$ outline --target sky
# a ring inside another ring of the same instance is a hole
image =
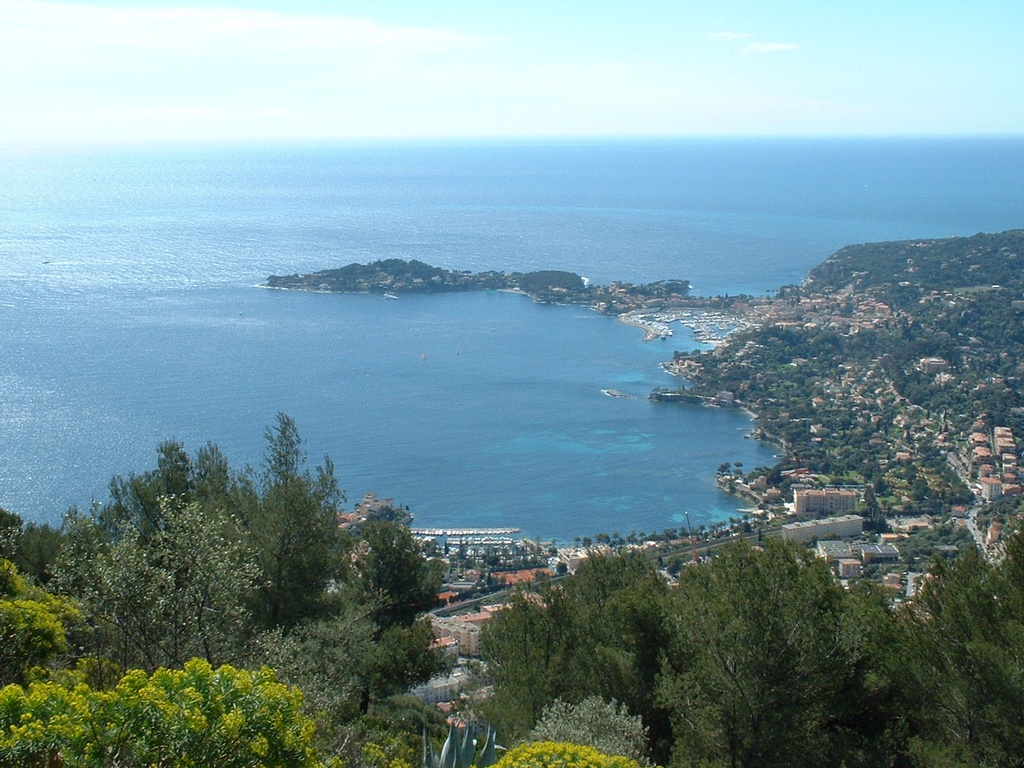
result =
[[[304,140],[560,137],[1023,135],[1024,127],[1024,0],[396,0],[104,0],[56,2],[0,0],[0,145],[98,144]]]

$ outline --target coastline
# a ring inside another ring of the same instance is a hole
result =
[[[732,393],[723,393],[718,396],[692,396],[699,399],[701,407],[723,407],[742,411],[752,421],[752,428],[745,437],[775,446],[780,450],[780,457],[789,455],[790,451],[784,440],[770,433],[765,429],[760,414],[746,404],[735,399]],[[739,330],[757,327],[756,321],[712,310],[690,310],[684,317],[677,317],[678,313],[659,313],[659,322],[680,321],[692,329],[698,318],[702,317],[716,321],[726,317],[733,321],[733,327],[721,336],[705,342],[715,349],[730,343],[730,337]],[[720,490],[737,500],[760,505],[765,502],[764,497],[739,478],[716,474],[715,483]],[[660,327],[653,324],[644,317],[644,313],[627,313],[628,316],[619,316],[620,322],[645,330],[644,342],[662,337]],[[689,368],[687,361],[670,360],[662,363],[661,369],[684,382],[689,382],[688,375],[699,374],[699,366],[695,369]],[[744,517],[750,517],[764,510],[758,508],[738,507],[737,512]],[[669,402],[694,403],[688,398],[681,398],[677,401],[667,398]],[[678,392],[683,393],[685,388],[681,383]],[[699,340],[695,332],[694,339]]]

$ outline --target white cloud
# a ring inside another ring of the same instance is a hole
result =
[[[413,54],[445,50],[472,42],[470,38],[453,30],[389,27],[368,20],[228,8],[177,7],[165,8],[123,7],[23,0],[0,1],[0,40],[5,51],[40,49],[40,55],[46,51],[122,50],[148,53],[212,51],[217,47],[225,47],[235,53],[268,54],[319,51],[336,51],[340,48],[356,48],[362,50],[386,50],[392,53]]]
[[[282,134],[343,132],[358,119],[355,103],[365,112],[405,87],[411,76],[493,46],[495,41],[485,40],[452,29],[388,25],[364,19],[231,8],[197,7],[146,8],[22,0],[0,0],[0,140],[65,135],[91,130],[111,141],[130,132],[143,138],[171,135],[186,128],[190,134],[231,135],[276,131]]]
[[[733,41],[747,39],[754,37],[753,33],[744,33],[728,31],[723,31],[719,32],[713,32],[705,33],[704,38],[711,40],[716,40]]]
[[[122,7],[16,0],[0,0],[0,95],[9,107],[41,100],[111,106],[136,103],[200,102],[290,82],[338,79],[413,66],[424,58],[449,55],[479,47],[483,42],[453,30],[386,26],[368,20],[238,9],[187,7],[163,8]]]
[[[788,43],[766,43],[757,42],[746,45],[741,52],[744,54],[752,54],[756,55],[769,54],[800,49],[799,45]]]
[[[742,54],[769,54],[799,49],[799,45],[788,43],[754,42],[750,42],[741,49]],[[756,36],[752,33],[725,31],[704,33],[704,38],[711,40],[733,42],[748,40]]]

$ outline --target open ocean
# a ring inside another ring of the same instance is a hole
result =
[[[153,468],[157,442],[176,437],[192,452],[207,441],[218,443],[234,466],[261,465],[265,429],[282,410],[295,418],[313,466],[328,453],[351,503],[370,490],[411,508],[418,526],[515,526],[531,537],[562,540],[602,532],[653,532],[680,525],[688,511],[693,525],[730,518],[742,503],[717,491],[712,476],[724,460],[753,467],[772,463],[774,449],[747,438],[752,423],[742,412],[655,404],[644,399],[653,387],[673,382],[657,366],[677,349],[696,346],[681,327],[671,340],[643,343],[641,332],[579,307],[541,306],[521,297],[495,293],[400,298],[271,291],[255,287],[271,274],[289,274],[396,256],[464,270],[571,269],[597,282],[690,279],[697,294],[765,293],[802,280],[808,270],[845,244],[894,239],[939,237],[1024,227],[1024,138],[1002,139],[724,140],[363,144],[180,149],[0,152],[0,506],[35,521],[58,523],[67,508],[105,500],[111,476]],[[623,390],[637,399],[607,398],[602,388]]]

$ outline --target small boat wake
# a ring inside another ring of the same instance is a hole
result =
[[[601,393],[609,397],[625,399],[642,399],[632,395],[613,389],[602,389]]]

